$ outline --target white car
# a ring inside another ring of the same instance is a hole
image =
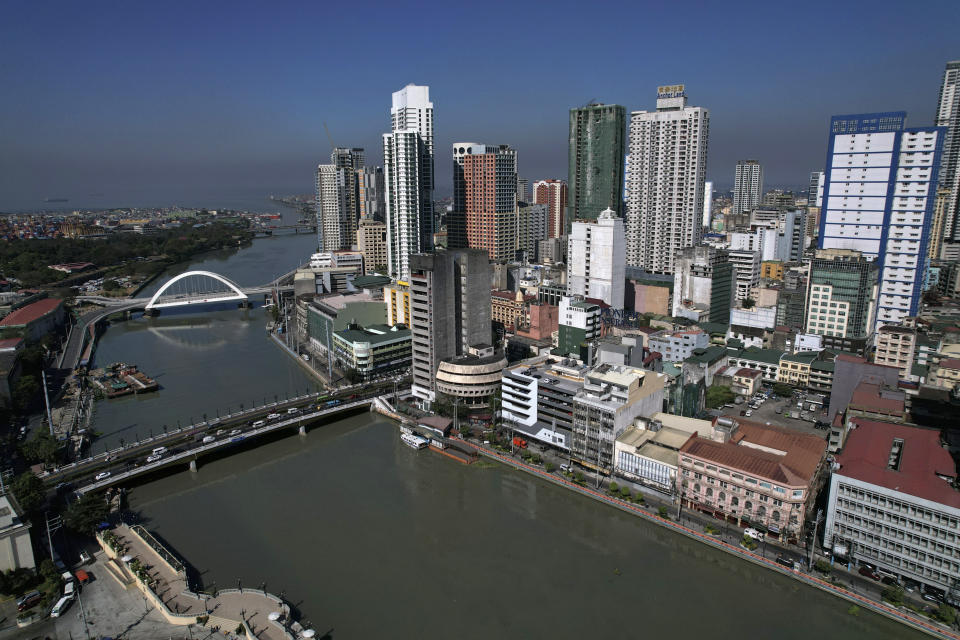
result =
[[[110,477],[111,473],[110,471],[105,471],[96,475],[95,478],[96,481],[100,481]]]
[[[753,412],[753,411],[748,409],[745,413],[745,417],[751,417]]]
[[[203,444],[208,444],[213,442],[217,439],[213,436],[211,435],[207,435],[209,436],[204,437],[202,441]]]
[[[233,429],[235,430],[230,431],[229,436],[235,436],[240,434],[242,430],[238,429]],[[256,426],[256,423],[253,425]]]
[[[162,454],[154,454],[147,457],[146,460],[147,463],[152,463],[158,461],[162,458]]]
[[[280,414],[276,413],[272,413],[267,416],[267,420],[273,420],[281,418]]]
[[[758,540],[762,537],[759,531],[753,528],[748,528],[744,530],[744,535],[752,538]]]
[[[295,414],[299,413],[299,409],[297,408],[288,408],[287,410],[287,414],[289,415],[291,414]]]

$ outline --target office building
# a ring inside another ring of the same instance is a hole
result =
[[[625,281],[625,247],[623,222],[611,209],[604,210],[595,222],[574,222],[568,239],[568,278],[567,287],[568,295],[597,299],[616,309],[623,309]]]
[[[363,258],[366,273],[379,272],[383,273],[387,264],[387,235],[385,223],[371,218],[361,218],[356,234],[357,248]]]
[[[491,339],[490,294],[491,272],[487,253],[479,250],[459,249],[411,256],[409,281],[412,340],[412,356],[413,394],[428,405],[436,399],[436,376],[441,360],[468,355],[471,348],[483,349],[490,346]]]
[[[677,255],[682,249],[700,244],[703,228],[704,188],[709,128],[709,112],[702,107],[688,107],[683,85],[659,87],[656,111],[636,111],[631,114],[626,184],[626,210],[627,264],[642,268],[651,273],[674,274]]]
[[[947,62],[939,93],[935,122],[936,126],[945,128],[942,159],[938,176],[938,188],[947,190],[944,207],[943,230],[942,237],[946,246],[946,253],[943,257],[949,259],[960,259],[960,60]]]
[[[474,143],[455,143],[453,152],[454,160],[454,210],[463,213],[468,248],[486,250],[491,260],[500,261],[514,260],[517,247],[517,156],[515,150],[506,145],[485,145]]]
[[[763,192],[763,173],[762,166],[755,160],[738,161],[735,169],[734,192],[732,207],[732,213],[735,215],[746,212],[751,212],[760,205]]]
[[[548,238],[548,206],[544,204],[524,204],[518,207],[517,220],[517,244],[518,258],[526,262],[536,262],[540,261],[539,243]]]
[[[736,418],[716,418],[714,436],[708,438],[694,433],[680,449],[679,490],[686,507],[697,509],[723,519],[734,518],[739,526],[748,526],[776,535],[782,540],[801,540],[805,521],[812,515],[825,462],[826,444],[821,437]]]
[[[808,202],[806,206],[820,208],[822,205],[824,181],[825,172],[821,171],[815,171],[810,173],[810,177],[808,191]]]
[[[365,381],[397,371],[409,369],[411,359],[411,331],[402,325],[370,325],[365,327],[351,322],[346,328],[333,332],[334,365],[344,370],[352,370]]]
[[[533,184],[533,203],[538,204],[548,205],[548,238],[556,238],[563,236],[566,232],[565,216],[567,205],[567,183],[562,180],[539,180]]]
[[[703,349],[709,346],[710,336],[699,328],[692,328],[688,330],[669,331],[663,330],[648,336],[648,346],[651,352],[657,352],[661,354],[665,362],[681,362],[691,356],[695,350]]]
[[[727,251],[705,246],[684,248],[677,259],[674,280],[671,315],[685,317],[685,310],[698,309],[704,312],[703,316],[711,322],[725,325],[729,324],[730,311],[735,298],[735,269]]]
[[[503,418],[511,427],[544,444],[568,452],[573,428],[573,409],[574,397],[581,391],[587,367],[567,361],[559,362],[520,362],[504,370],[502,381]]]
[[[955,589],[960,579],[960,561],[956,549],[960,536],[960,493],[950,485],[956,481],[956,463],[941,442],[941,431],[853,417],[850,431],[831,478],[824,533],[824,545],[834,556],[852,563],[868,563],[884,574],[900,580],[910,580],[943,597]]]
[[[817,250],[811,262],[806,304],[805,332],[825,336],[824,346],[861,354],[870,341],[875,329],[875,325],[878,265],[858,252],[841,249]]]
[[[604,209],[612,209],[619,214],[623,197],[624,175],[625,126],[626,112],[624,107],[619,105],[589,104],[583,107],[571,109],[569,113],[568,204],[564,222],[567,231],[575,220],[595,220]]]
[[[385,222],[386,216],[384,172],[382,167],[365,167],[357,172],[359,214],[361,219],[375,220]]]
[[[832,116],[820,219],[819,248],[855,250],[878,263],[880,285],[875,325],[898,323],[905,317],[916,315],[921,297],[935,196],[935,188],[945,130],[936,127],[904,128],[905,112]]]
[[[714,428],[710,421],[658,412],[649,418],[640,417],[616,439],[614,473],[633,482],[637,482],[668,496],[674,496],[676,492],[680,448],[695,432],[710,438]]]
[[[409,273],[409,256],[431,249],[434,230],[433,201],[434,177],[433,106],[429,99],[429,87],[410,84],[392,95],[391,132],[383,135],[385,200],[387,221],[388,269],[392,277],[403,278]]]

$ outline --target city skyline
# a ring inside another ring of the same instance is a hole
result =
[[[445,150],[456,140],[477,139],[515,147],[522,159],[518,174],[527,179],[565,178],[568,109],[596,101],[624,105],[629,112],[648,107],[658,85],[682,83],[712,115],[711,152],[706,175],[721,190],[728,188],[736,160],[751,156],[763,163],[768,185],[799,185],[824,162],[825,126],[832,114],[902,110],[912,114],[908,126],[932,125],[944,63],[958,57],[948,30],[959,10],[950,2],[925,14],[910,14],[896,21],[858,16],[821,23],[803,51],[782,51],[784,9],[751,21],[752,45],[767,48],[769,54],[752,62],[755,82],[743,83],[728,72],[737,56],[725,25],[734,18],[706,8],[682,38],[659,27],[679,17],[667,9],[623,6],[603,38],[586,36],[607,49],[605,69],[575,57],[559,63],[549,48],[523,45],[472,64],[469,76],[458,73],[457,41],[461,26],[482,31],[494,16],[464,8],[431,7],[431,15],[448,27],[427,42],[411,44],[406,57],[383,65],[385,45],[377,40],[388,27],[401,27],[413,19],[382,7],[370,28],[361,30],[352,15],[306,8],[279,13],[265,9],[233,10],[226,24],[216,4],[178,12],[159,6],[145,11],[121,7],[99,14],[68,5],[54,11],[20,5],[10,13],[0,50],[9,64],[0,72],[4,86],[16,98],[0,107],[5,143],[0,155],[0,211],[42,207],[45,197],[75,197],[103,191],[105,207],[113,205],[112,192],[267,185],[311,192],[312,169],[330,155],[326,124],[335,145],[367,148],[370,164],[381,164],[382,96],[409,83],[429,85],[440,116],[436,126],[436,197],[450,196],[453,178]],[[347,39],[358,56],[326,73],[322,84],[309,82],[317,56]],[[579,25],[573,12],[560,10],[526,22],[570,34]],[[569,81],[559,84],[534,70],[550,64],[562,64]],[[532,30],[500,25],[502,35],[518,42]],[[533,7],[513,6],[516,26],[535,13]],[[641,64],[647,52],[671,51],[654,65]],[[890,52],[876,44],[896,35],[903,46]],[[503,64],[528,68],[530,73],[502,74]]]

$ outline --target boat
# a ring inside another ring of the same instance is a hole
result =
[[[428,439],[412,434],[403,433],[401,436],[403,443],[412,448],[417,449],[422,449],[428,447]]]

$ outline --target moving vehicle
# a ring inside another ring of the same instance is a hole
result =
[[[228,435],[232,437],[233,436],[239,435],[241,432],[241,430],[239,429],[233,429]]]
[[[776,558],[776,562],[784,566],[797,571],[801,571],[801,567],[800,563],[786,557],[779,555]]]
[[[147,464],[148,463],[152,463],[158,461],[162,459],[162,454],[155,454],[150,456],[149,455],[146,459]]]
[[[300,410],[298,408],[294,408],[292,407],[293,408],[288,408],[286,413],[289,415],[295,414],[299,413]]]
[[[744,530],[744,535],[752,538],[758,540],[762,537],[759,531],[753,528],[748,528]]]
[[[214,436],[210,435],[203,438],[202,443],[204,444],[208,444],[214,442],[215,442],[216,438]]]
[[[95,478],[96,481],[100,481],[106,479],[110,477],[111,473],[110,471],[105,471],[96,475]]]
[[[152,453],[154,455],[161,455],[167,452],[167,448],[163,446],[153,448]]]
[[[281,418],[280,414],[276,413],[272,413],[268,415],[266,419],[269,420],[275,420]]]
[[[257,428],[262,427],[266,425],[266,421],[264,420],[260,420],[253,422],[251,426],[254,428]],[[234,430],[238,433],[239,433],[239,430]],[[231,431],[231,435],[235,434]]]
[[[566,473],[566,472],[570,472],[572,470],[570,466],[566,464],[561,464],[560,467],[560,471]]]
[[[746,410],[744,413],[745,417],[751,417],[753,412],[752,410]]]
[[[927,601],[932,602],[940,602],[940,599],[936,596],[935,595],[928,592],[924,592],[922,595],[922,598]]]

